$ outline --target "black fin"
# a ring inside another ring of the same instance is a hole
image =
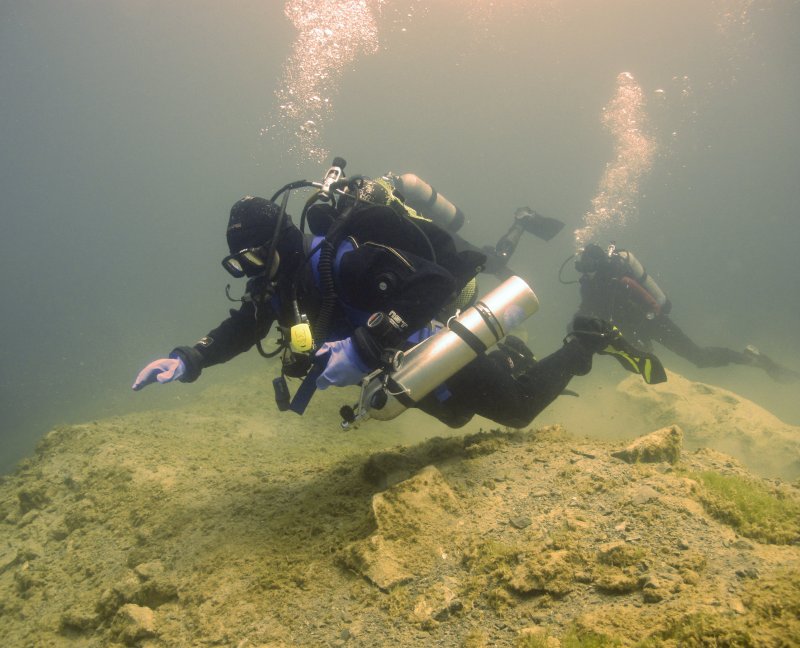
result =
[[[543,216],[534,212],[531,218],[524,221],[523,226],[526,231],[543,240],[548,241],[555,237],[564,227],[565,223],[557,219]]]
[[[777,382],[786,384],[800,381],[800,373],[797,372],[777,363],[754,347],[748,346],[743,354],[749,363],[764,370],[771,378]]]

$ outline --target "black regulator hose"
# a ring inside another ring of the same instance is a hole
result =
[[[561,284],[565,285],[569,285],[579,283],[579,280],[571,281],[564,281],[562,278],[562,274],[563,270],[569,261],[570,261],[577,256],[577,253],[574,253],[567,258],[561,265],[559,269],[558,275],[558,279]]]
[[[290,193],[288,190],[284,195],[281,203],[280,210],[273,235],[268,249],[266,262],[267,272],[267,277],[271,280],[271,275],[274,264],[277,247],[279,242],[282,237],[283,233],[284,224],[286,220],[286,210]]]
[[[270,202],[275,202],[284,192],[291,191],[295,189],[307,187],[312,187],[316,184],[307,180],[299,180],[287,184],[282,187],[277,191],[273,195],[270,199]],[[318,182],[315,186],[319,186]]]
[[[333,315],[337,302],[337,297],[333,275],[333,262],[335,247],[327,238],[322,244],[318,266],[320,282],[320,288],[322,296],[320,307],[313,332],[313,338],[321,343],[325,341],[328,336]]]
[[[321,193],[320,191],[315,191],[309,198],[306,202],[302,211],[299,226],[301,233],[305,234],[305,227],[307,219],[307,215],[310,208],[312,206],[319,200]]]
[[[338,301],[334,280],[333,265],[336,250],[346,235],[350,217],[360,201],[360,192],[358,187],[361,177],[357,176],[350,179],[350,185],[354,192],[352,204],[348,205],[341,217],[335,222],[321,244],[320,254],[318,266],[322,298],[320,307],[313,333],[314,339],[321,342],[325,341],[329,333],[332,320]]]
[[[433,264],[438,264],[437,256],[433,245],[429,238],[418,224],[414,222],[413,218],[407,215],[402,218],[407,222],[415,229],[428,249],[429,259]]]

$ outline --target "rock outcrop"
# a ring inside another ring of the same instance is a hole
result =
[[[668,381],[658,385],[646,385],[636,375],[623,380],[617,390],[638,407],[642,418],[654,426],[678,424],[685,436],[684,442],[689,449],[712,448],[736,457],[759,474],[794,479],[800,477],[800,427],[787,424],[757,404],[725,389],[703,383],[691,381],[674,372],[668,372]]]
[[[650,463],[667,462],[671,464],[677,463],[680,458],[683,442],[683,434],[678,426],[673,425],[661,429],[637,439],[621,450],[612,453],[612,456],[619,458],[629,463],[643,462]]]

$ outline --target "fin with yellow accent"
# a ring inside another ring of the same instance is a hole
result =
[[[576,315],[573,320],[571,333],[565,338],[565,343],[576,337],[589,350],[595,353],[613,356],[628,371],[642,375],[647,384],[658,384],[667,380],[666,372],[660,360],[653,354],[638,348],[625,339],[618,327],[607,321],[594,317],[582,315]]]
[[[655,384],[666,382],[667,378],[666,372],[660,360],[653,354],[636,347],[626,340],[615,326],[614,331],[609,340],[609,345],[602,349],[598,353],[612,356],[628,371],[641,375],[647,384]]]

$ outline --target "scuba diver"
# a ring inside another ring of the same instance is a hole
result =
[[[524,427],[564,390],[573,376],[589,373],[594,353],[636,353],[614,326],[595,318],[577,317],[561,348],[538,362],[527,345],[507,333],[539,308],[535,294],[519,277],[511,277],[484,297],[477,298],[474,279],[487,259],[477,250],[457,250],[450,234],[406,204],[389,178],[344,177],[345,161],[337,157],[321,183],[302,180],[287,184],[269,199],[247,196],[236,202],[230,211],[226,235],[229,252],[221,264],[235,278],[248,278],[243,296],[238,307],[223,322],[192,346],[181,346],[142,369],[132,387],[137,391],[152,383],[193,382],[207,368],[227,361],[255,346],[264,357],[281,356],[281,375],[273,381],[278,408],[302,414],[316,389],[361,385],[359,402],[340,409],[343,427],[371,418],[388,420],[409,407],[419,408],[451,427],[461,427],[477,414],[509,427]],[[298,227],[285,210],[292,190],[309,187],[316,189],[303,208]],[[666,379],[665,373],[654,355],[628,368],[652,383]],[[276,349],[265,352],[261,343],[274,325],[280,333]],[[303,380],[291,398],[286,377]]]
[[[751,365],[762,369],[773,379],[780,382],[793,382],[800,379],[800,374],[780,365],[750,345],[740,352],[729,348],[713,346],[701,347],[689,338],[669,316],[671,303],[662,290],[631,252],[612,245],[606,250],[595,244],[588,244],[576,255],[575,268],[581,275],[579,280],[581,300],[577,316],[596,317],[614,323],[631,340],[648,350],[657,342],[700,368],[725,366],[729,364]]]

